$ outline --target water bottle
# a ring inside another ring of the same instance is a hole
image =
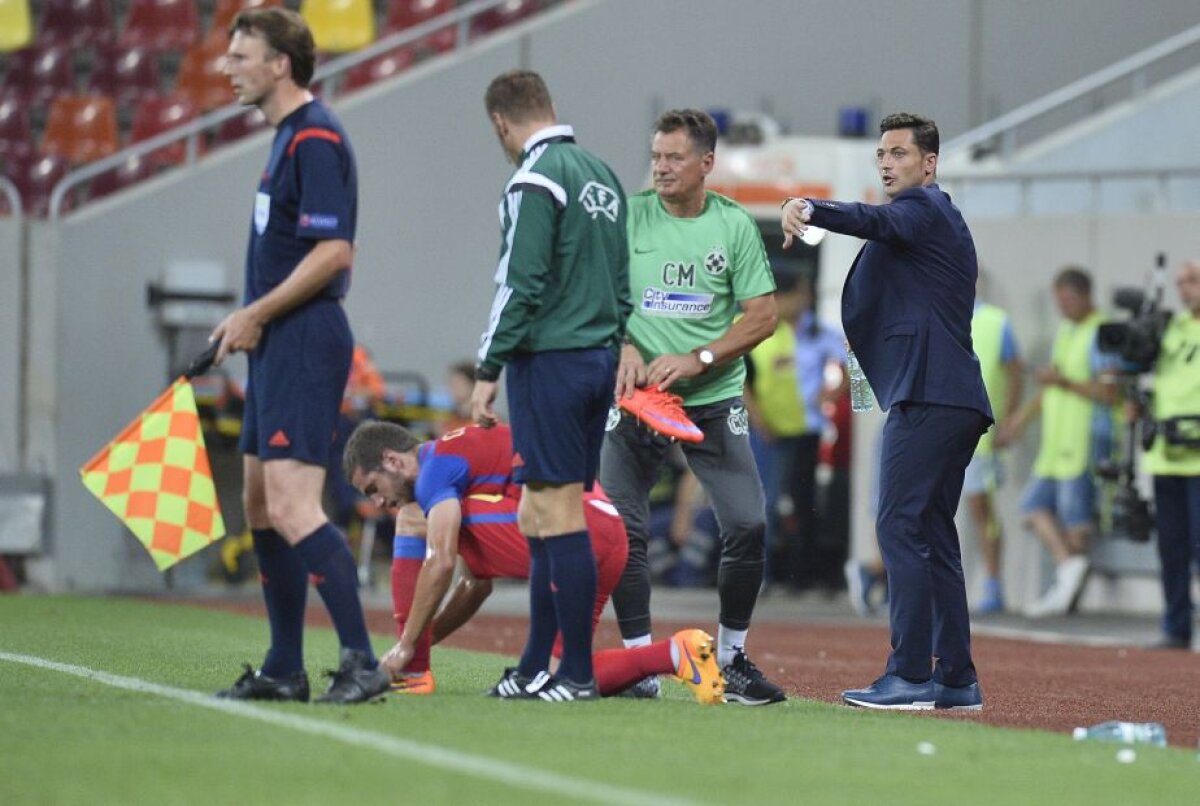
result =
[[[852,412],[867,412],[872,410],[874,406],[873,394],[867,379],[853,351],[849,350],[847,354],[846,364],[849,381]]]
[[[1078,727],[1073,730],[1073,737],[1077,740],[1092,740],[1136,744],[1149,744],[1162,747],[1167,746],[1166,728],[1160,723],[1135,723],[1120,721],[1109,721],[1090,727]]]

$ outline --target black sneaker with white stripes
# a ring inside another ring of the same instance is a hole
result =
[[[551,677],[537,692],[537,696],[547,702],[568,702],[600,699],[598,688],[594,680],[584,684],[578,684],[565,678]]]
[[[532,678],[527,677],[520,673],[517,667],[507,667],[499,682],[486,692],[486,696],[504,699],[536,699],[538,690],[551,678],[547,672],[540,672]]]
[[[660,697],[661,688],[659,678],[653,675],[644,678],[623,691],[618,695],[619,697],[641,699],[656,699]]]
[[[732,662],[722,668],[722,674],[725,679],[725,702],[753,706],[770,704],[785,701],[787,696],[778,686],[768,680],[763,674],[749,659],[743,649],[738,648]]]

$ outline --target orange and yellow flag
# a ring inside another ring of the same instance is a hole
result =
[[[185,378],[180,378],[103,449],[80,469],[83,485],[129,527],[151,555],[159,570],[164,570],[225,535],[225,526],[219,505],[191,385]]]

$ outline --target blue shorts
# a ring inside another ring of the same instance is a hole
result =
[[[1069,479],[1056,479],[1033,476],[1022,498],[1021,507],[1022,513],[1027,515],[1038,511],[1045,511],[1054,514],[1067,529],[1089,524],[1093,519],[1094,496],[1095,496],[1094,484],[1090,473],[1086,472],[1082,475]]]
[[[319,299],[269,324],[258,347],[249,355],[249,378],[246,391],[246,404],[239,447],[243,453],[256,456],[264,461],[288,458],[324,467],[330,464],[338,430],[340,407],[351,365],[354,338],[341,304],[331,299]]]
[[[616,357],[608,348],[550,351],[519,355],[506,366],[508,402],[515,458],[513,477],[517,483],[542,482],[554,484],[582,483],[590,491],[598,469],[600,451],[615,384]]]
[[[977,454],[973,456],[965,471],[962,495],[974,495],[994,493],[1003,483],[1004,479],[1003,467],[998,455],[994,452],[986,454]]]

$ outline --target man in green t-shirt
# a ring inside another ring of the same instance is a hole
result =
[[[1193,635],[1193,604],[1191,594],[1191,573],[1200,555],[1200,388],[1200,259],[1184,264],[1177,277],[1177,285],[1184,310],[1175,314],[1164,334],[1154,372],[1153,418],[1158,425],[1156,438],[1144,458],[1143,470],[1153,475],[1156,526],[1165,608],[1162,626],[1163,635],[1155,647],[1189,649]]]
[[[743,356],[774,331],[777,321],[773,281],[764,246],[755,222],[740,205],[705,188],[705,179],[715,163],[716,127],[710,116],[694,109],[665,112],[655,124],[651,147],[652,189],[628,198],[629,290],[634,304],[617,372],[616,396],[629,395],[635,387],[650,385],[680,395],[687,415],[704,433],[703,441],[682,446],[688,462],[711,499],[721,527],[721,555],[718,577],[719,600],[718,661],[726,678],[726,701],[754,705],[783,701],[786,696],[751,663],[745,652],[746,635],[763,577],[765,517],[763,492],[750,447],[748,416],[741,397],[745,376]],[[602,449],[600,476],[602,485],[625,520],[631,545],[626,570],[612,597],[625,645],[635,646],[651,642],[650,576],[646,558],[649,491],[657,475],[669,441],[613,409]]]
[[[1112,408],[1119,393],[1110,375],[1116,363],[1098,353],[1095,334],[1103,318],[1093,305],[1091,276],[1078,267],[1067,267],[1056,275],[1053,286],[1056,303],[1065,319],[1057,330],[1052,351],[1052,363],[1035,374],[1043,389],[1009,423],[1002,423],[994,441],[997,448],[1010,444],[1039,413],[1041,417],[1041,439],[1031,478],[1021,504],[1026,523],[1051,554],[1056,564],[1055,579],[1042,597],[1024,610],[1027,616],[1040,617],[1071,612],[1082,590],[1089,569],[1088,540],[1092,527],[1095,496],[1093,467],[1097,459],[1109,457],[1112,443]]]

